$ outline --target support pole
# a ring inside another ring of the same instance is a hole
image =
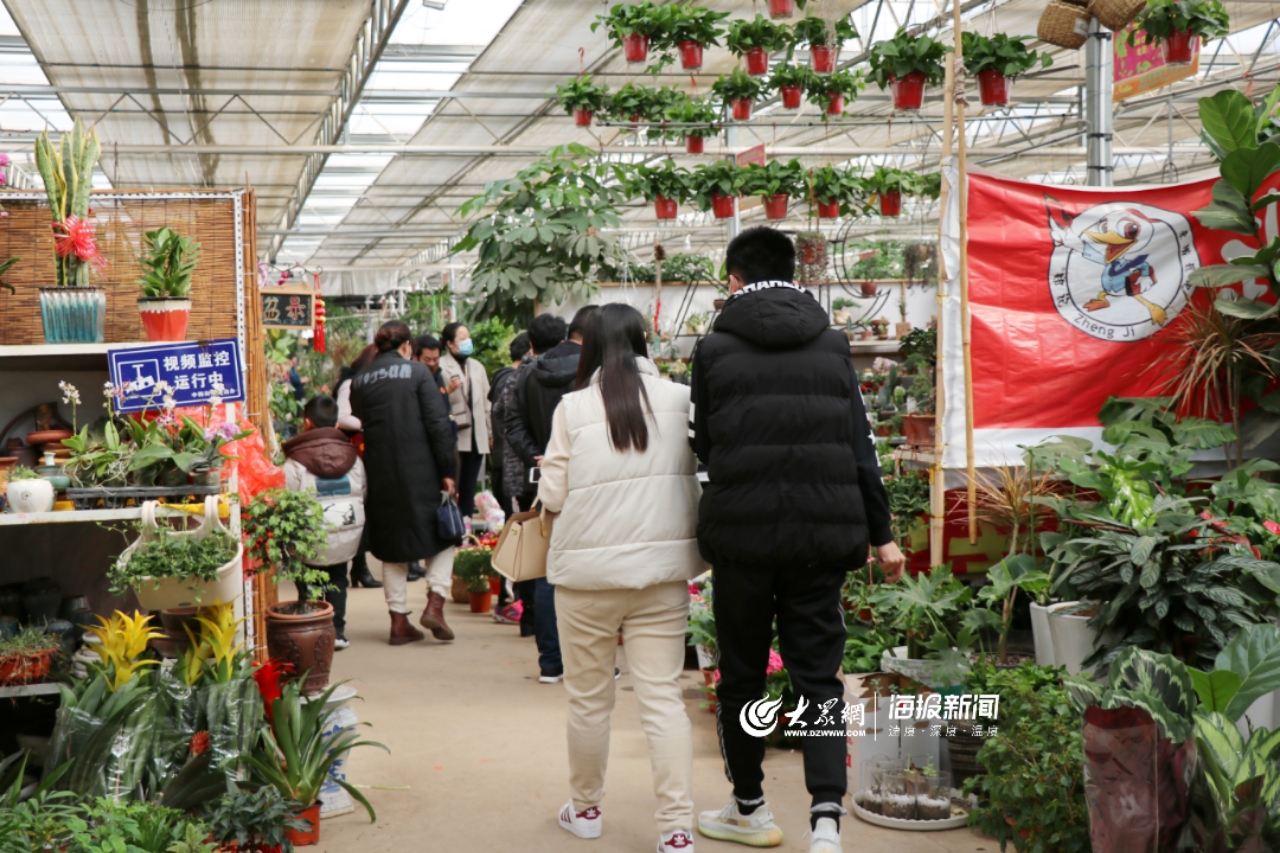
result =
[[[930,473],[930,566],[940,566],[944,561],[945,511],[945,472],[943,461],[945,451],[944,432],[945,409],[944,354],[944,336],[945,324],[942,320],[947,275],[945,254],[942,250],[946,213],[951,188],[944,168],[940,199],[938,266],[939,275],[937,297],[939,306],[935,373],[936,403],[934,460]],[[954,57],[948,56],[946,61],[942,148],[941,157],[943,161],[951,156],[954,134]],[[957,16],[959,9],[959,0],[952,0]]]
[[[1087,186],[1112,187],[1113,163],[1112,149],[1114,69],[1113,34],[1094,17],[1090,22],[1086,53],[1085,104],[1088,127],[1087,150]]]
[[[965,429],[968,521],[970,544],[977,544],[976,479],[974,449],[974,426],[973,381],[971,349],[971,323],[969,303],[967,241],[967,145],[965,125],[966,102],[963,96],[963,78],[956,82],[961,92],[955,103],[958,152],[959,230],[959,277],[965,396]],[[963,53],[959,4],[955,4],[954,29],[955,36],[954,59],[958,73],[963,67]]]
[[[734,215],[727,221],[728,233],[728,240],[735,238],[741,232],[740,207],[740,199],[736,199],[734,207]],[[735,126],[730,126],[725,129],[726,146],[732,151],[738,147],[739,128]],[[738,157],[733,152],[726,157],[736,165]]]

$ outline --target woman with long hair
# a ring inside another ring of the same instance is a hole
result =
[[[615,689],[614,672],[617,636],[621,632],[652,762],[660,853],[689,853],[692,849],[692,733],[678,682],[684,663],[690,579],[706,568],[698,553],[695,529],[700,492],[695,461],[686,439],[690,388],[663,380],[646,353],[645,322],[638,311],[623,304],[601,306],[587,325],[575,392],[565,396],[554,412],[551,439],[543,460],[539,496],[546,510],[557,514],[547,562],[547,579],[554,587],[566,690],[569,696],[568,729],[571,799],[558,816],[561,827],[582,838],[598,838]]]

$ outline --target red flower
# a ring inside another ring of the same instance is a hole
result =
[[[265,712],[269,722],[273,724],[273,702],[282,696],[282,691],[280,686],[281,676],[293,670],[291,663],[269,658],[264,664],[255,664],[253,676],[263,700]]]
[[[1276,535],[1280,535],[1280,524],[1271,520],[1264,520],[1263,523],[1264,528],[1269,532]]]
[[[56,253],[60,258],[73,254],[82,262],[91,262],[101,270],[105,270],[108,264],[106,258],[102,255],[96,242],[93,222],[73,216],[69,216],[63,223],[52,223]]]
[[[207,751],[210,745],[210,736],[208,731],[200,731],[195,733],[190,743],[190,749],[193,756],[197,756]]]

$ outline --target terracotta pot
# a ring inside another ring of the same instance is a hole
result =
[[[981,103],[986,106],[1004,107],[1010,102],[1012,79],[993,69],[989,69],[977,73]]]
[[[673,199],[666,198],[662,196],[657,196],[654,203],[656,216],[659,220],[671,220],[676,218],[678,213],[678,203]]]
[[[593,111],[585,108],[574,107],[573,114],[575,126],[582,127],[587,127],[591,125],[594,115]]]
[[[678,47],[680,55],[682,68],[686,70],[693,70],[701,68],[703,63],[703,45],[698,42],[689,40],[679,42]]]
[[[625,58],[628,63],[642,63],[647,61],[647,54],[649,46],[649,35],[632,34],[622,37]]]
[[[185,341],[192,302],[189,298],[160,298],[156,299],[138,298],[138,305],[143,328],[148,340],[153,342],[176,341]]]
[[[767,219],[772,220],[780,220],[785,219],[787,215],[788,195],[784,193],[768,196],[762,196],[762,199]]]
[[[747,72],[749,76],[762,76],[768,74],[769,56],[768,52],[764,48],[756,47],[748,50],[745,55],[746,61]]]
[[[903,432],[908,444],[919,449],[927,450],[936,446],[935,430],[936,426],[936,418],[932,415],[913,414],[903,416]]]
[[[1166,65],[1184,66],[1190,64],[1200,37],[1187,31],[1173,32],[1163,43],[1164,56]]]
[[[902,205],[901,192],[897,190],[893,190],[881,194],[879,201],[880,215],[888,217],[895,217],[900,215]]]
[[[461,577],[456,575],[452,577],[451,590],[451,597],[455,604],[468,604],[469,597],[465,582]]]
[[[837,51],[828,46],[810,46],[811,67],[817,74],[830,74],[834,72],[836,63]]]
[[[782,86],[780,89],[782,97],[783,109],[801,109],[802,101],[803,88],[799,86]]]
[[[828,201],[817,201],[817,215],[819,219],[834,219],[840,217],[840,204],[838,200],[832,200]]]
[[[713,301],[713,306],[714,310],[719,311],[723,309],[727,299],[718,298]]]
[[[486,613],[490,611],[491,607],[492,592],[487,590],[482,592],[469,591],[470,612],[475,613]]]
[[[712,197],[712,206],[715,219],[731,218],[734,214],[736,205],[736,198],[732,196],[723,196],[713,192]]]
[[[317,844],[320,839],[320,832],[321,820],[320,815],[321,803],[317,802],[311,806],[296,813],[293,816],[309,823],[312,828],[308,831],[291,829],[286,827],[284,832],[291,843],[295,846],[308,846]]]
[[[26,437],[28,445],[37,446],[58,443],[65,439],[73,437],[73,433],[69,430],[57,429],[41,431],[28,433]]]
[[[923,73],[913,72],[900,79],[891,78],[891,87],[894,109],[899,110],[917,110],[921,108],[926,77]]]
[[[774,19],[784,18],[788,18],[794,15],[796,9],[795,0],[769,0],[770,17]]]
[[[695,136],[691,135],[686,137],[685,141],[686,153],[691,154],[700,154],[704,153],[705,138],[701,136]]]
[[[0,658],[0,685],[13,685],[37,682],[45,678],[49,673],[53,651],[47,650],[39,653],[15,655]]]
[[[843,93],[835,92],[827,94],[828,102],[825,111],[825,115],[839,115],[843,114],[845,97]]]
[[[307,673],[302,692],[312,695],[323,691],[328,685],[336,635],[333,623],[333,606],[326,602],[318,602],[311,605],[314,609],[304,614],[297,615],[280,612],[284,608],[297,602],[283,602],[267,606],[267,644],[269,656],[293,664],[293,671],[298,674]]]
[[[877,283],[872,281],[865,281],[860,283],[860,291],[862,296],[867,297],[873,297],[877,294],[878,287]]]
[[[717,713],[717,700],[715,690],[716,683],[714,669],[702,669],[701,671],[704,677],[704,683],[707,690],[707,699],[708,703],[707,710],[713,714]]]
[[[732,101],[732,115],[734,120],[743,121],[750,120],[752,115],[753,99],[743,98],[741,99],[736,99]]]

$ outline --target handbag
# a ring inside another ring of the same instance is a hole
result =
[[[495,570],[514,581],[523,581],[546,576],[547,558],[554,519],[554,515],[543,509],[539,510],[536,505],[530,511],[515,513],[509,518],[498,539],[491,562]]]
[[[443,540],[456,542],[461,540],[466,533],[464,521],[455,498],[446,494],[442,498],[442,502],[437,511],[437,529],[438,537]]]

